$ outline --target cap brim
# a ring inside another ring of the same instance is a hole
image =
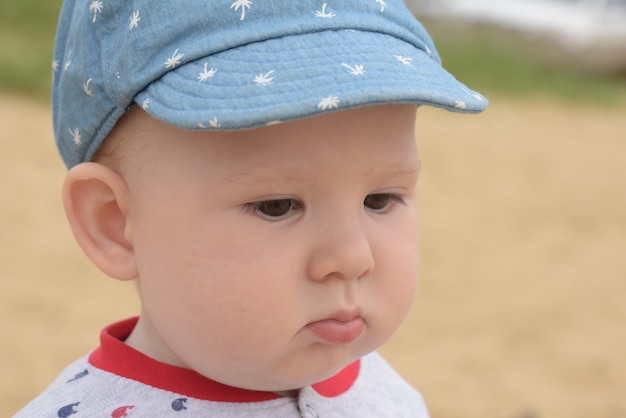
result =
[[[248,44],[175,67],[136,96],[135,101],[156,118],[184,129],[219,129],[224,130],[245,129],[314,116],[326,112],[385,103],[408,103],[433,106],[461,113],[478,113],[486,108],[487,100],[458,81],[442,67],[435,57],[409,43],[389,35],[374,32],[345,30],[330,30],[266,40]]]

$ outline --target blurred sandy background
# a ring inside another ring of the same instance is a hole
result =
[[[434,418],[626,418],[626,192],[626,106],[572,105],[541,98],[514,101],[491,96],[491,108],[480,116],[463,116],[426,108],[419,110],[417,129],[424,167],[419,186],[422,232],[422,279],[417,301],[403,328],[382,352],[410,382],[422,390]],[[66,364],[97,346],[99,330],[107,323],[138,313],[134,287],[107,278],[90,265],[74,242],[62,212],[59,190],[65,170],[56,154],[51,133],[49,104],[0,94],[0,416],[9,417],[45,387]]]

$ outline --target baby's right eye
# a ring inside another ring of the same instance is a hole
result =
[[[267,200],[250,203],[246,205],[252,213],[272,221],[277,221],[286,217],[293,210],[297,210],[302,208],[302,204],[295,199],[270,199],[272,200]]]

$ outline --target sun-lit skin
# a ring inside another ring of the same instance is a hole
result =
[[[227,132],[187,132],[154,120],[136,105],[116,130],[107,146],[121,157],[109,160],[124,181],[124,234],[132,250],[142,308],[139,323],[126,342],[138,350],[165,363],[190,368],[214,380],[236,387],[269,391],[289,391],[326,379],[358,358],[380,347],[397,329],[413,302],[418,277],[419,251],[415,189],[420,165],[414,134],[416,107],[411,105],[385,105],[331,113],[322,116],[245,131]],[[316,336],[306,325],[339,314],[356,315],[364,326],[358,337],[347,344],[332,344]]]

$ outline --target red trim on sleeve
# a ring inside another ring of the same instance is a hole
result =
[[[198,399],[219,402],[258,402],[281,398],[278,394],[271,392],[254,391],[228,386],[204,377],[192,370],[166,364],[153,359],[127,345],[123,342],[130,334],[138,321],[136,317],[115,323],[102,330],[100,337],[101,346],[91,353],[89,360],[90,364],[100,369],[153,387]],[[353,363],[331,378],[313,385],[314,389],[320,394],[327,397],[335,397],[347,391],[355,381],[358,375],[360,364],[358,360]]]

